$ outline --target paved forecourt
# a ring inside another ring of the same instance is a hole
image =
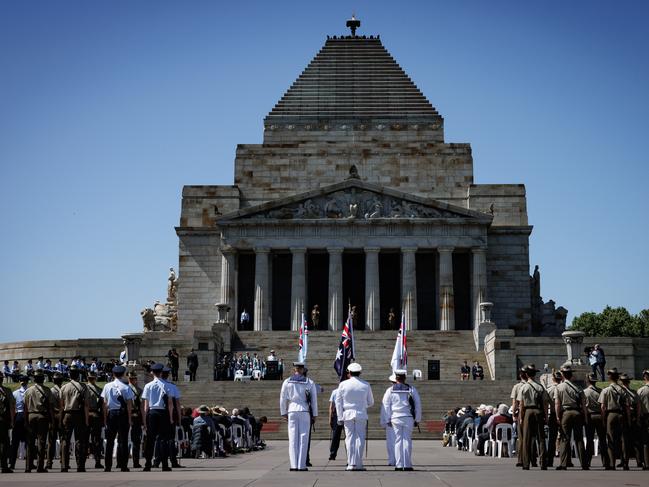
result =
[[[326,487],[338,487],[347,484],[357,487],[373,486],[380,487],[452,486],[456,487],[549,486],[563,486],[586,485],[593,487],[620,485],[636,486],[647,485],[647,473],[640,470],[606,472],[602,470],[598,459],[594,459],[592,471],[571,470],[567,472],[531,470],[526,473],[515,467],[512,459],[493,459],[489,457],[480,457],[452,448],[442,448],[440,441],[415,441],[413,459],[415,472],[396,472],[386,465],[385,443],[381,441],[370,441],[366,472],[345,472],[345,446],[341,446],[337,461],[328,461],[328,441],[317,441],[312,444],[312,467],[306,472],[289,472],[287,446],[287,441],[270,441],[265,451],[232,456],[224,459],[181,460],[186,467],[166,474],[157,469],[147,474],[137,469],[127,473],[95,471],[91,468],[85,473],[59,473],[56,468],[48,474],[21,473],[19,467],[14,474],[0,475],[0,485],[33,486],[99,487],[116,486],[186,487],[213,486],[223,487],[268,486],[286,487],[292,485]],[[19,460],[17,467],[22,466]]]

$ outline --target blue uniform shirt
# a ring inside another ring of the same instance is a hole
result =
[[[180,394],[179,390],[175,384],[169,381],[166,381],[162,379],[161,380],[164,384],[169,396],[177,400],[181,399],[180,398]]]
[[[128,385],[118,379],[116,379],[105,385],[100,396],[104,399],[104,402],[109,410],[117,410],[121,409],[122,405],[119,400],[120,396],[124,401],[133,400],[134,396],[133,392]]]
[[[13,392],[13,394],[15,401],[15,413],[24,413],[24,395],[26,391],[26,386],[22,386]]]
[[[166,396],[170,396],[170,393],[166,383],[158,378],[156,378],[145,385],[142,394],[142,399],[147,401],[149,409],[167,409],[163,398]]]

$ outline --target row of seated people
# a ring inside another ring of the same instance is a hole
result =
[[[476,409],[468,406],[448,411],[444,418],[445,424],[445,430],[443,440],[443,446],[456,446],[459,450],[472,451],[479,456],[485,455],[487,445],[491,450],[492,454],[501,456],[505,453],[501,445],[507,444],[507,455],[513,455],[513,421],[511,408],[505,404],[501,404],[497,407],[482,404]]]

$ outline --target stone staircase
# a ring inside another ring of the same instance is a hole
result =
[[[475,351],[472,331],[441,332],[437,331],[410,331],[408,335],[408,369],[411,374],[414,369],[422,370],[424,380],[414,382],[421,396],[423,408],[423,420],[418,438],[441,438],[441,417],[448,409],[469,404],[476,406],[482,403],[495,404],[508,401],[512,383],[508,381],[476,381],[460,382],[459,369],[463,360],[484,362],[484,353]],[[256,416],[266,415],[270,419],[263,435],[270,439],[286,438],[286,426],[279,415],[279,401],[280,381],[241,382],[223,381],[180,383],[183,404],[196,407],[201,404],[220,405],[228,408],[248,406]],[[389,383],[390,363],[397,331],[355,331],[356,358],[363,366],[362,378],[371,383],[376,404],[370,412],[369,431],[370,438],[384,438],[384,433],[379,424],[379,404]],[[340,338],[340,331],[312,331],[309,336],[308,360],[309,376],[325,389],[318,399],[320,418],[313,438],[325,439],[329,434],[327,422],[329,396],[339,382],[332,365]],[[266,357],[272,348],[285,362],[285,377],[289,377],[297,352],[297,332],[281,331],[239,332],[234,342],[234,352],[248,352]],[[427,380],[428,360],[440,360],[440,380]]]

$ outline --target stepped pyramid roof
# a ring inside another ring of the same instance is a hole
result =
[[[345,120],[393,120],[432,122],[441,121],[441,116],[385,48],[377,36],[342,36],[329,38],[321,49],[267,116],[266,122],[304,123],[308,121]]]

